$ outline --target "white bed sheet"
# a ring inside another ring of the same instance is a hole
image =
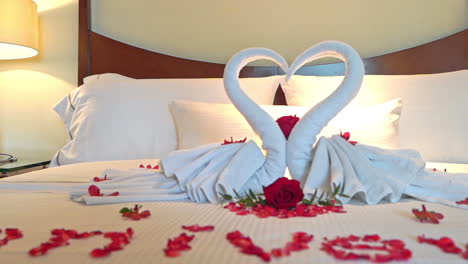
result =
[[[353,234],[360,235],[377,233],[386,239],[397,238],[402,239],[413,252],[413,258],[408,263],[467,263],[458,256],[444,253],[432,246],[415,242],[419,234],[435,238],[450,236],[461,246],[467,244],[468,230],[466,224],[468,217],[468,210],[457,209],[435,204],[427,204],[428,208],[445,214],[445,219],[438,225],[418,223],[411,212],[411,208],[420,208],[422,202],[409,200],[395,204],[381,204],[373,206],[345,205],[346,214],[329,214],[311,218],[301,218],[279,219],[275,218],[259,219],[252,215],[246,216],[237,216],[219,205],[182,202],[164,202],[140,203],[153,214],[150,218],[138,222],[122,220],[118,212],[120,208],[132,204],[118,204],[95,206],[86,206],[70,201],[67,193],[62,191],[25,191],[0,189],[0,228],[13,227],[20,228],[26,236],[19,240],[15,240],[0,249],[0,263],[157,263],[263,263],[259,258],[242,254],[225,239],[225,234],[238,229],[253,239],[255,243],[267,249],[283,246],[290,238],[291,232],[304,231],[314,234],[315,240],[309,244],[311,249],[300,252],[293,252],[290,257],[272,260],[272,263],[340,263],[319,250],[322,238]],[[52,250],[45,256],[33,258],[28,256],[27,251],[50,238],[50,229],[57,228],[76,229],[81,232],[97,230],[108,231],[123,231],[128,227],[135,229],[135,236],[131,243],[123,251],[115,252],[109,257],[102,259],[92,259],[88,254],[92,249],[106,245],[109,240],[98,237],[72,242],[70,246]],[[155,164],[158,160],[133,160],[76,164],[42,170],[0,180],[0,185],[18,182],[24,182],[52,184],[56,182],[71,184],[79,182],[88,182],[92,177],[99,176],[105,168],[127,169],[137,167],[141,164]],[[216,229],[210,233],[195,233],[196,239],[191,242],[192,250],[183,252],[181,257],[170,259],[164,256],[163,250],[168,238],[172,238],[183,232],[181,225],[214,225]],[[427,168],[446,169],[450,172],[468,172],[468,164],[452,164],[428,163]],[[343,263],[360,263],[347,261]]]

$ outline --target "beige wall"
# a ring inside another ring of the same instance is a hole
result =
[[[66,142],[66,134],[60,119],[51,108],[57,101],[75,87],[77,76],[77,42],[78,0],[37,0],[39,15],[39,55],[33,58],[21,60],[4,61],[0,60],[0,152],[12,153],[20,158],[37,157],[51,157],[56,150]]]
[[[302,50],[322,40],[331,39],[344,41],[352,45],[365,57],[379,55],[422,44],[462,30],[464,26],[467,0],[283,0],[179,0],[175,1],[151,0],[132,0],[132,5],[145,8],[128,8],[128,0],[98,0],[94,4],[93,28],[100,33],[144,48],[182,57],[217,62],[226,62],[230,55],[243,48],[258,46],[272,48],[281,53],[288,61],[292,61]]]
[[[210,0],[181,0],[177,1],[147,0],[94,0],[93,28],[100,33],[148,49],[188,58],[219,62],[225,62],[231,54],[242,48],[253,46],[263,46],[275,49],[291,61],[302,50],[312,44],[324,39],[337,39],[350,43],[365,57],[378,55],[414,46],[452,34],[466,27],[466,0],[326,0],[297,0],[293,1],[265,0],[235,0],[230,1]],[[0,152],[9,152],[21,157],[32,156],[51,156],[66,140],[66,134],[62,124],[50,107],[75,86],[77,69],[77,0],[37,0],[40,11],[40,57],[16,61],[0,61]],[[128,8],[130,1],[135,8]]]

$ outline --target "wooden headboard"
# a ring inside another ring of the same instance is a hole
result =
[[[224,64],[211,63],[180,58],[142,49],[108,38],[91,30],[91,0],[79,0],[79,36],[78,81],[81,86],[84,77],[95,74],[112,72],[135,78],[223,78]],[[454,71],[468,68],[468,46],[465,41],[468,37],[468,29],[450,36],[416,47],[384,55],[364,59],[365,68],[368,75],[425,74]],[[305,66],[296,74],[307,75],[331,76],[344,74],[344,67],[343,63]],[[262,77],[283,74],[277,66],[247,66],[241,72],[241,77]],[[285,104],[284,94],[279,88],[275,100],[275,104]]]

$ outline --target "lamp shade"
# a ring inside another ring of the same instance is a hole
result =
[[[0,60],[11,59],[18,59],[32,57],[38,54],[38,25],[37,4],[31,0],[0,0]]]

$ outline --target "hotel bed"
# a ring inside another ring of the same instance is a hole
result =
[[[50,168],[0,180],[0,229],[18,228],[25,234],[22,239],[11,241],[0,249],[0,263],[262,263],[260,258],[243,254],[226,240],[226,233],[239,230],[267,250],[280,247],[290,240],[292,232],[304,231],[315,236],[309,245],[310,249],[271,261],[281,263],[342,263],[320,250],[323,239],[338,236],[378,234],[385,239],[402,239],[413,254],[408,263],[467,263],[461,256],[445,253],[430,245],[417,243],[417,236],[423,235],[434,238],[449,236],[461,247],[468,243],[467,210],[424,202],[429,209],[444,214],[444,219],[437,225],[419,223],[411,212],[412,208],[420,208],[423,202],[408,197],[397,203],[380,203],[376,205],[363,205],[356,201],[345,205],[345,214],[326,214],[311,218],[299,217],[284,219],[272,218],[261,219],[252,215],[240,216],[228,211],[218,204],[197,204],[190,202],[142,202],[143,208],[151,211],[151,217],[137,221],[123,220],[118,211],[124,206],[134,206],[129,203],[89,206],[71,201],[66,188],[89,182],[108,168],[126,170],[159,163],[159,159],[172,150],[189,148],[233,136],[237,139],[247,136],[260,141],[231,107],[222,87],[222,77],[224,65],[182,59],[135,48],[100,35],[89,30],[90,12],[89,1],[80,0],[80,35],[79,78],[81,86],[56,106],[69,132],[69,143],[56,154]],[[343,119],[348,120],[361,113],[354,123],[361,125],[350,132],[358,142],[393,148],[406,147],[419,149],[425,159],[435,161],[426,163],[427,170],[437,169],[444,178],[444,169],[453,173],[468,173],[468,147],[464,132],[468,127],[463,102],[468,98],[466,60],[462,55],[466,31],[411,49],[364,60],[367,75],[362,90],[364,95],[357,98]],[[297,77],[294,87],[277,88],[282,79],[279,68],[272,66],[248,66],[241,73],[246,86],[262,85],[261,89],[248,88],[247,93],[257,100],[273,117],[304,112],[308,105],[322,99],[330,90],[310,94],[306,92],[308,86],[320,83],[332,90],[345,70],[342,64],[305,66],[299,74],[311,76]],[[75,229],[80,232],[99,230],[124,232],[129,226],[136,232],[129,245],[107,257],[94,260],[89,254],[92,249],[104,246],[109,241],[98,236],[82,240],[72,240],[70,245],[52,250],[44,256],[30,257],[28,251],[49,239],[51,230],[55,228]],[[164,253],[167,241],[183,232],[182,225],[214,225],[215,231],[195,233],[195,239],[190,243],[192,250],[182,252],[181,257],[167,258]],[[103,133],[96,130],[96,139],[82,133],[92,133],[96,123],[109,125]],[[335,134],[345,124],[338,119],[324,134]],[[98,110],[101,105],[101,116],[90,121],[88,109]],[[367,122],[358,122],[369,111],[377,114]],[[225,122],[218,131],[209,125],[216,122]],[[84,97],[100,104],[73,104],[86,101]],[[149,130],[143,132],[137,127],[146,125]],[[129,78],[153,78],[153,80],[134,80]],[[119,138],[127,138],[130,142],[117,142]],[[196,87],[204,87],[203,94],[197,91]],[[401,96],[402,101],[388,101]],[[126,130],[141,133],[136,136]],[[80,89],[88,89],[80,94]]]

